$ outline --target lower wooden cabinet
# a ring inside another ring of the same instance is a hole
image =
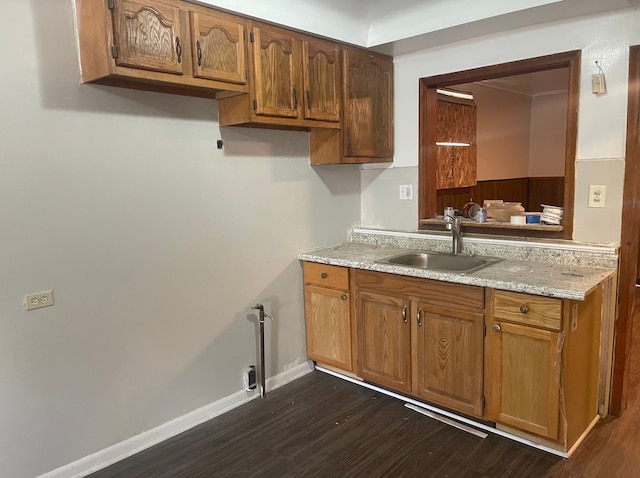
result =
[[[356,271],[355,275],[358,373],[363,378],[389,388],[422,398],[436,404],[467,414],[481,417],[483,413],[483,356],[484,288],[366,271]]]
[[[418,381],[417,386],[417,395],[427,401],[434,402],[470,415],[483,416],[483,340],[484,314],[480,311],[458,310],[449,306],[436,306],[419,300],[417,315],[417,343],[416,352]]]
[[[487,289],[487,301],[490,313],[485,348],[488,400],[488,418],[503,426],[535,435],[559,444],[561,450],[568,452],[598,417],[599,350],[600,344],[602,291],[598,287],[582,302]]]
[[[558,339],[559,333],[520,325],[505,323],[495,324],[491,341],[493,359],[492,382],[492,397],[491,418],[498,422],[554,440],[558,439],[560,384]]]
[[[409,299],[405,298],[366,292],[358,292],[356,307],[357,312],[358,346],[358,371],[360,376],[365,379],[396,390],[411,393],[411,327],[409,320],[411,303]]]
[[[349,290],[349,272],[347,268],[310,263],[304,263],[304,284],[306,326],[307,354],[309,359],[350,372],[353,371],[352,348],[351,294]]]
[[[598,400],[602,290],[598,287],[582,301],[566,300],[371,271],[305,263],[304,268],[308,357],[320,363],[338,368],[367,381],[467,415],[496,423],[496,427],[567,453],[598,419]]]

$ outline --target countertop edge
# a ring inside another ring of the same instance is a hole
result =
[[[582,301],[602,282],[615,274],[615,269],[608,269],[604,268],[598,269],[600,273],[590,281],[590,286],[578,290],[572,290],[549,286],[533,285],[525,281],[519,282],[490,279],[479,276],[475,273],[467,274],[442,272],[418,268],[394,266],[376,262],[375,259],[353,259],[335,258],[322,253],[323,250],[336,250],[341,246],[332,246],[328,248],[321,248],[299,253],[297,257],[298,260],[352,268],[428,279],[515,292],[525,293],[555,298]],[[507,259],[502,264],[510,264]]]

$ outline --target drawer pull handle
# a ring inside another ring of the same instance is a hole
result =
[[[343,300],[347,300],[347,296],[343,294],[342,296],[341,294],[341,299]]]
[[[523,314],[527,314],[529,312],[529,308],[525,305],[524,305],[520,307],[520,312]]]
[[[407,307],[406,304],[403,308],[402,313],[402,318],[404,323],[406,323],[408,322],[407,315]]]
[[[493,330],[496,332],[500,332],[501,330],[501,326],[499,324],[495,324],[494,326],[493,324]]]
[[[422,326],[422,309],[420,308],[418,309],[417,318],[417,322],[418,326]]]
[[[326,279],[327,277],[327,273],[322,273],[321,276],[322,279]]]

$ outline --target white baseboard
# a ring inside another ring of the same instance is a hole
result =
[[[168,422],[68,464],[41,475],[39,478],[81,478],[135,454],[237,407],[259,397],[259,390],[252,392],[240,391],[177,418]],[[266,380],[266,390],[270,391],[284,385],[313,371],[313,365],[309,362],[305,362]]]

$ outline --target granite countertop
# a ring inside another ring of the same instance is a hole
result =
[[[450,282],[566,299],[581,300],[601,282],[615,273],[615,268],[573,266],[538,262],[507,259],[470,273],[442,272],[419,268],[379,263],[375,261],[413,250],[397,246],[389,245],[382,246],[350,242],[334,246],[303,252],[298,255],[299,260],[409,276],[439,280]]]

